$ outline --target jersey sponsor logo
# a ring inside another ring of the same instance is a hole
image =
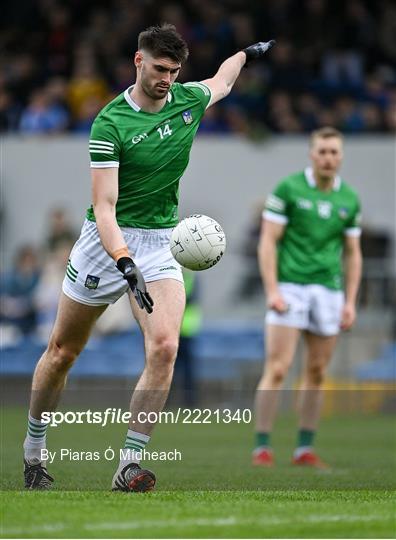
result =
[[[91,275],[88,274],[86,278],[85,285],[85,287],[91,290],[96,289],[97,289],[100,279],[99,277]]]
[[[131,140],[132,144],[137,144],[144,140],[148,138],[148,134],[146,133],[142,133],[144,134],[141,134],[133,136]]]
[[[187,110],[183,112],[182,115],[183,120],[187,126],[193,122],[193,117],[191,111],[192,110]]]
[[[313,204],[312,201],[306,199],[300,198],[297,201],[297,207],[301,209],[308,210],[312,209],[313,208]]]
[[[317,202],[318,212],[319,216],[324,219],[329,219],[331,215],[332,209],[332,203],[329,201],[319,201]]]

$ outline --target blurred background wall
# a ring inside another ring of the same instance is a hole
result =
[[[203,213],[215,218],[222,224],[227,235],[227,251],[220,265],[199,275],[202,286],[202,303],[206,319],[238,318],[242,315],[257,317],[257,311],[245,310],[246,298],[240,297],[240,302],[234,303],[235,296],[249,277],[246,271],[255,256],[255,252],[247,254],[246,249],[253,241],[251,229],[259,225],[265,197],[280,179],[294,171],[303,169],[309,162],[307,140],[303,137],[274,137],[263,143],[252,143],[240,137],[202,137],[195,141],[189,166],[181,183],[180,198],[180,219],[191,213]],[[76,231],[80,228],[87,208],[90,204],[90,187],[89,158],[86,139],[69,136],[47,138],[9,137],[3,140],[3,189],[4,261],[10,263],[18,246],[27,243],[38,246],[47,233],[48,217],[52,208],[61,207],[66,209]],[[393,250],[396,227],[395,204],[395,158],[396,138],[390,136],[364,137],[348,137],[345,144],[345,160],[341,175],[358,191],[362,201],[364,229],[371,234],[379,233],[388,237],[389,247],[387,260],[376,267],[372,261],[371,275],[383,276],[394,273],[396,267]]]

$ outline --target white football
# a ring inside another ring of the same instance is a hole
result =
[[[212,267],[217,264],[224,254],[226,246],[226,240],[224,231],[217,221],[207,216],[199,214],[194,214],[182,220],[174,229],[171,236],[170,247],[173,257],[184,267],[196,271],[204,270]]]

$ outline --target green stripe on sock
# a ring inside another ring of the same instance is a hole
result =
[[[30,426],[28,426],[28,432],[29,434],[40,435],[44,435],[46,433],[46,429],[42,430],[37,430],[33,428]]]
[[[33,439],[41,440],[45,439],[47,430],[48,424],[44,423],[41,423],[39,420],[33,419],[32,420],[30,414],[28,418],[27,431],[27,436],[32,438]]]
[[[30,420],[28,420],[28,425],[29,425],[36,428],[46,428],[48,425],[48,423],[44,423],[40,422],[39,423],[35,423]]]
[[[29,432],[28,433],[29,436],[37,439],[41,439],[46,437],[46,436],[45,432],[44,434],[36,434]]]
[[[136,443],[134,444],[141,445],[143,448],[146,444],[146,443],[137,439],[133,438],[127,436],[126,441],[127,442]]]
[[[34,429],[38,429],[42,430],[43,429],[47,429],[48,424],[35,424],[29,421],[28,422],[28,426]]]
[[[28,431],[32,431],[34,433],[45,433],[47,430],[47,426],[35,426],[31,424],[28,424]]]
[[[140,447],[132,444],[130,443],[126,443],[125,446],[125,448],[132,449],[138,452],[140,452],[144,449]]]

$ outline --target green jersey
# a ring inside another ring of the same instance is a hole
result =
[[[278,245],[278,281],[302,284],[319,284],[331,289],[338,290],[342,288],[342,255],[344,235],[356,236],[360,235],[360,204],[357,194],[337,176],[331,192],[324,192],[317,188],[312,169],[308,168],[303,172],[294,174],[281,181],[267,199],[264,217],[270,221],[286,225],[284,234]]]
[[[142,110],[131,98],[129,88],[103,108],[96,118],[92,126],[89,146],[92,168],[119,167],[119,190],[116,208],[116,218],[119,226],[145,228],[166,228],[175,226],[178,221],[178,201],[179,181],[187,166],[193,140],[211,96],[209,88],[202,83],[192,82],[183,84],[176,83],[171,86],[165,106],[158,113],[149,113]],[[92,206],[87,212],[88,220],[95,220]]]

